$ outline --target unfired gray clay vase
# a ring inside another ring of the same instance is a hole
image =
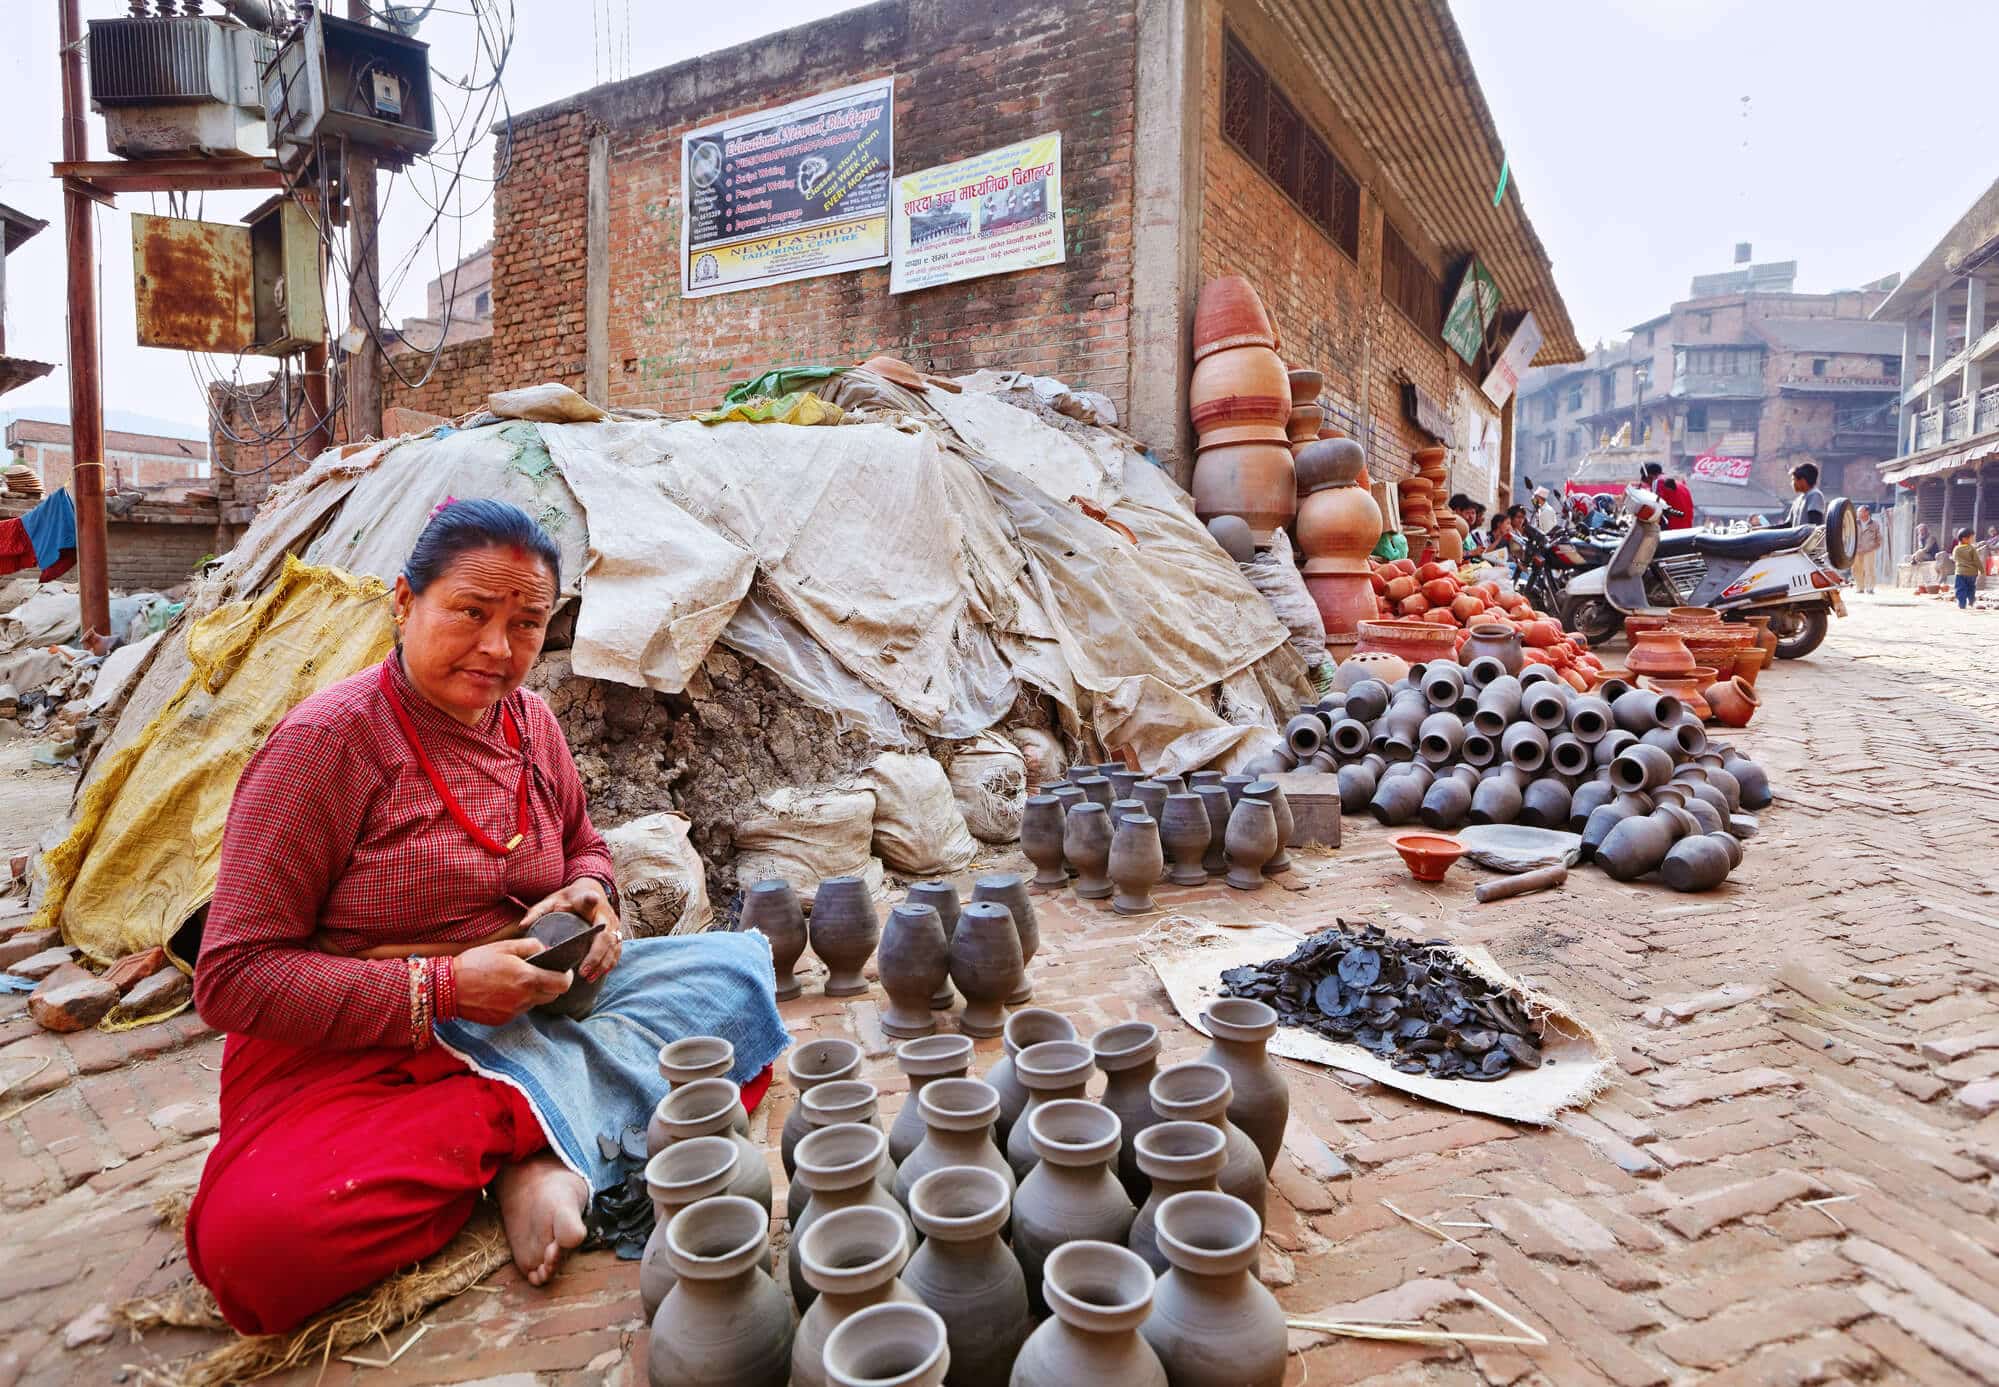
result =
[[[1107,874],[1112,832],[1107,805],[1095,805],[1093,801],[1070,807],[1065,826],[1064,841],[1066,858],[1077,870],[1075,893],[1081,899],[1101,899],[1112,895],[1113,888]]]
[[[1471,822],[1478,824],[1505,824],[1514,822],[1522,807],[1522,792],[1508,779],[1501,775],[1482,779],[1473,794],[1469,815]]]
[[[1227,871],[1226,848],[1226,830],[1233,803],[1225,786],[1218,781],[1196,785],[1193,792],[1198,796],[1207,815],[1209,836],[1202,862],[1204,874],[1210,876],[1223,874]]]
[[[1261,1154],[1266,1174],[1274,1165],[1283,1143],[1290,1107],[1289,1086],[1265,1048],[1279,1025],[1276,1011],[1264,1003],[1246,998],[1220,998],[1211,1003],[1202,1015],[1202,1025],[1212,1039],[1200,1062],[1217,1066],[1229,1076],[1232,1091],[1226,1109],[1227,1119],[1249,1137]]]
[[[864,1308],[842,1320],[828,1336],[823,1351],[826,1377],[832,1387],[937,1387],[949,1381],[951,1358],[944,1323],[935,1313],[923,1305],[894,1300]]]
[[[1156,820],[1147,813],[1127,814],[1119,824],[1114,835],[1108,870],[1115,889],[1111,907],[1119,914],[1144,914],[1156,909],[1151,893],[1163,876],[1163,851]]]
[[[961,911],[961,903],[956,886],[948,880],[932,880],[913,884],[906,896],[907,903],[928,905],[937,910],[947,945],[954,938]],[[950,1011],[956,999],[948,976],[930,999],[931,1010]]]
[[[950,948],[950,977],[966,1003],[958,1024],[965,1034],[986,1038],[999,1033],[1004,1021],[1003,1003],[1019,984],[1024,973],[1018,933],[1007,907],[990,902],[972,902],[964,906]]]
[[[1044,1041],[1077,1039],[1077,1032],[1069,1019],[1048,1008],[1024,1008],[1006,1016],[1003,1034],[1003,1055],[984,1076],[999,1097],[1000,1108],[995,1130],[1001,1149],[1028,1101],[1028,1091],[1015,1075],[1015,1059],[1021,1050]]]
[[[938,911],[930,905],[906,903],[894,907],[881,937],[877,963],[878,977],[888,1001],[879,1018],[883,1031],[892,1038],[905,1039],[929,1035],[936,1029],[931,1012],[931,999],[946,980],[949,966],[949,948]]]
[[[922,1089],[938,1078],[963,1078],[968,1072],[975,1046],[969,1036],[946,1034],[908,1040],[899,1045],[896,1051],[898,1066],[910,1082],[909,1091],[889,1132],[889,1152],[891,1161],[899,1168],[922,1141],[925,1131],[919,1100]]]
[[[1198,794],[1184,793],[1169,796],[1159,826],[1160,842],[1173,861],[1167,877],[1174,885],[1193,886],[1204,885],[1208,877],[1202,863],[1211,840],[1211,828],[1206,808]]]
[[[1149,1184],[1137,1165],[1134,1143],[1139,1133],[1159,1120],[1151,1108],[1149,1090],[1163,1042],[1156,1024],[1134,1020],[1107,1027],[1092,1038],[1091,1047],[1096,1066],[1106,1075],[1106,1085],[1099,1101],[1118,1116],[1122,1133],[1117,1174],[1134,1204],[1144,1200]]]
[[[1152,1108],[1164,1121],[1201,1121],[1220,1129],[1225,1137],[1225,1164],[1218,1178],[1218,1188],[1250,1204],[1261,1217],[1266,1197],[1267,1168],[1255,1143],[1228,1119],[1227,1110],[1232,1094],[1228,1072],[1214,1064],[1191,1062],[1164,1069],[1154,1079],[1150,1089]]]
[[[1250,1274],[1261,1241],[1261,1218],[1245,1204],[1222,1193],[1192,1192],[1172,1196],[1159,1207],[1155,1228],[1159,1245],[1172,1268],[1158,1281],[1151,1313],[1140,1330],[1160,1358],[1174,1387],[1282,1387],[1287,1363],[1287,1331],[1284,1314],[1273,1295]]]
[[[1018,1006],[1031,1000],[1032,993],[1030,965],[1038,950],[1039,939],[1038,920],[1026,879],[1017,873],[996,873],[980,877],[975,882],[970,899],[975,902],[988,902],[1004,905],[1009,910],[1019,938],[1023,971],[1022,979],[1005,1000],[1006,1005]]]
[[[790,1379],[794,1330],[789,1303],[763,1266],[769,1260],[768,1214],[751,1200],[720,1195],[683,1208],[668,1225],[668,1257],[677,1279],[651,1322],[648,1353],[649,1387],[785,1387]]]
[[[1154,1228],[1159,1205],[1175,1194],[1201,1190],[1214,1191],[1226,1158],[1226,1139],[1220,1130],[1204,1122],[1180,1121],[1156,1123],[1142,1134],[1137,1148],[1140,1167],[1148,1177],[1151,1188],[1135,1219],[1129,1237],[1129,1246],[1159,1275],[1169,1266],[1157,1243]]]
[[[742,930],[756,929],[768,938],[772,951],[776,982],[775,995],[778,1000],[789,1000],[800,995],[802,989],[792,970],[807,945],[807,931],[802,908],[790,883],[781,879],[768,879],[753,884],[745,894],[740,920]]]
[[[1006,1387],[1016,1358],[1033,1326],[1023,1271],[1000,1235],[1010,1222],[1013,1185],[990,1170],[959,1166],[930,1171],[910,1188],[911,1215],[924,1240],[901,1274],[904,1286],[942,1318],[948,1337],[952,1363],[947,1380],[954,1387]]]
[[[918,1102],[926,1125],[924,1138],[896,1170],[894,1194],[906,1207],[914,1184],[929,1172],[951,1166],[974,1166],[987,1169],[1002,1177],[1010,1194],[1017,1180],[994,1139],[993,1125],[998,1113],[998,1097],[991,1087],[978,1079],[939,1079],[926,1086]]]
[[[1661,875],[1667,885],[1676,891],[1692,892],[1712,889],[1726,879],[1733,865],[1728,849],[1718,839],[1728,836],[1720,832],[1701,832],[1681,838],[1666,853],[1661,866]]]
[[[1019,1187],[1014,1204],[1013,1249],[1025,1275],[1030,1301],[1039,1311],[1047,1309],[1042,1290],[1044,1260],[1059,1246],[1081,1239],[1124,1245],[1136,1211],[1112,1171],[1120,1144],[1116,1114],[1098,1104],[1079,1098],[1049,1100],[1031,1107],[1023,1120],[1033,1137],[1036,1162]]]
[[[1154,1351],[1137,1331],[1150,1314],[1155,1278],[1142,1259],[1127,1249],[1102,1241],[1067,1242],[1050,1253],[1043,1264],[1045,1299],[1053,1315],[1035,1328],[1017,1358],[1009,1387],[1168,1387],[1168,1379]]]
[[[658,1065],[662,1078],[666,1079],[669,1089],[704,1078],[726,1077],[734,1067],[734,1047],[727,1039],[717,1036],[692,1036],[667,1044],[659,1052]],[[748,1114],[739,1104],[732,1124],[738,1133],[748,1134]]]
[[[832,1387],[823,1362],[827,1338],[848,1318],[871,1306],[894,1302],[921,1305],[897,1278],[913,1247],[913,1235],[899,1206],[891,1212],[872,1206],[853,1206],[826,1213],[795,1236],[793,1250],[803,1268],[804,1282],[814,1294],[798,1323],[791,1358],[791,1387]]]
[[[1470,810],[1474,796],[1472,790],[1457,776],[1444,776],[1435,781],[1424,796],[1418,815],[1426,826],[1438,829],[1450,829],[1461,825]]]
[[[826,996],[838,997],[866,993],[868,985],[861,972],[879,940],[880,928],[872,898],[864,881],[859,876],[836,876],[820,881],[809,924],[812,949],[830,969],[825,986]]]
[[[648,1130],[649,1158],[676,1143],[697,1137],[723,1136],[737,1144],[747,1157],[728,1192],[754,1199],[767,1211],[771,1208],[771,1181],[760,1149],[733,1128],[733,1115],[741,1110],[740,1089],[727,1079],[712,1078],[681,1085],[666,1096],[655,1110],[654,1123]],[[656,1130],[660,1144],[652,1144]]]
[[[1040,889],[1058,889],[1067,885],[1063,851],[1063,809],[1061,801],[1055,795],[1031,795],[1024,801],[1021,829],[1022,852],[1037,868],[1030,885]]]
[[[818,1083],[854,1078],[859,1072],[863,1061],[862,1051],[855,1042],[840,1038],[827,1038],[807,1042],[792,1049],[786,1059],[786,1075],[799,1097]],[[810,1129],[801,1106],[794,1102],[781,1131],[781,1159],[788,1178],[795,1173],[794,1150],[797,1143]]]
[[[822,1219],[844,1209],[865,1206],[891,1211],[902,1224],[906,1241],[913,1245],[913,1232],[904,1209],[882,1183],[882,1176],[893,1171],[888,1165],[887,1140],[877,1128],[857,1123],[844,1123],[821,1128],[807,1135],[798,1147],[798,1182],[811,1191],[811,1197],[793,1221],[788,1274],[794,1303],[803,1311],[819,1293],[808,1277],[806,1261],[797,1254],[807,1233]]]
[[[839,1124],[856,1123],[884,1131],[879,1115],[879,1094],[873,1084],[857,1079],[844,1079],[820,1084],[801,1096],[799,1101],[809,1136],[814,1131]],[[787,1191],[787,1218],[795,1227],[809,1203],[812,1187],[795,1177]],[[879,1177],[884,1189],[892,1189],[892,1168],[885,1165]]]
[[[1358,814],[1367,808],[1376,791],[1376,779],[1374,773],[1365,765],[1357,763],[1340,767],[1337,776],[1342,813]]]
[[[1267,864],[1279,849],[1278,822],[1274,807],[1269,801],[1244,795],[1236,804],[1231,814],[1225,840],[1229,867],[1225,879],[1229,886],[1242,890],[1258,889],[1263,886]]]
[[[1046,1041],[1027,1047],[1014,1057],[1014,1075],[1027,1090],[1028,1101],[1007,1135],[1005,1155],[1018,1180],[1024,1181],[1039,1159],[1031,1134],[1031,1116],[1044,1102],[1084,1098],[1094,1059],[1088,1046],[1076,1041]]]
[[[654,1207],[655,1225],[640,1261],[640,1289],[646,1319],[649,1324],[676,1279],[667,1256],[666,1232],[673,1215],[689,1205],[724,1192],[734,1176],[740,1156],[736,1144],[725,1137],[699,1137],[671,1145],[648,1160],[643,1176]]]

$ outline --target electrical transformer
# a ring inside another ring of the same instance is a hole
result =
[[[259,89],[259,73],[276,48],[269,36],[221,19],[199,16],[145,17],[91,20],[87,47],[92,105],[105,118],[109,150],[123,158],[269,156],[270,147]]]
[[[284,38],[262,69],[261,92],[270,143],[284,167],[297,167],[312,159],[323,141],[343,141],[389,168],[401,168],[434,146],[436,139],[427,44],[392,31],[334,17],[314,8]]]

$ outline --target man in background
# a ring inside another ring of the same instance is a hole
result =
[[[1818,489],[1819,469],[1815,464],[1807,462],[1799,464],[1792,469],[1791,476],[1795,497],[1790,511],[1788,523],[1792,526],[1823,525],[1826,521],[1827,503],[1823,492]]]
[[[1883,543],[1883,534],[1880,522],[1873,516],[1871,507],[1863,505],[1857,509],[1857,538],[1852,573],[1856,590],[1871,594],[1875,589],[1877,560]]]
[[[1662,530],[1692,529],[1694,523],[1694,505],[1690,489],[1682,479],[1666,475],[1662,464],[1653,460],[1644,464],[1641,470],[1641,483],[1659,497],[1665,508]]]

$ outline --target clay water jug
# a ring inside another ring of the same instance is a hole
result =
[[[1376,779],[1372,771],[1362,764],[1356,763],[1339,767],[1337,777],[1342,813],[1357,814],[1366,810],[1377,789]]]
[[[1112,840],[1107,801],[1102,805],[1089,801],[1070,807],[1065,824],[1064,847],[1066,860],[1078,870],[1074,888],[1078,897],[1084,899],[1100,899],[1110,896],[1114,889],[1107,873]]]
[[[1481,687],[1473,719],[1473,727],[1491,737],[1499,738],[1518,715],[1522,694],[1522,688],[1517,678],[1510,674],[1505,674]]]
[[[1017,873],[997,873],[978,877],[970,898],[974,902],[985,902],[1003,905],[1009,910],[1019,938],[1023,970],[1022,980],[1005,999],[1006,1006],[1018,1006],[1032,999],[1031,977],[1027,970],[1038,950],[1039,939],[1038,920],[1026,879]]]
[[[1168,1387],[1168,1379],[1154,1351],[1138,1331],[1150,1314],[1155,1278],[1150,1268],[1130,1250],[1101,1241],[1076,1241],[1060,1246],[1045,1258],[1043,1291],[1052,1316],[1036,1328],[1017,1356],[1010,1387]]]
[[[859,1072],[864,1058],[858,1043],[840,1038],[827,1038],[810,1041],[792,1048],[786,1060],[786,1075],[799,1097],[819,1083],[854,1078]],[[794,1150],[797,1143],[810,1129],[801,1106],[795,1101],[781,1131],[781,1160],[788,1178],[795,1173]]]
[[[1242,890],[1258,889],[1263,885],[1266,865],[1280,849],[1276,811],[1271,801],[1245,795],[1236,804],[1230,816],[1225,840],[1228,864],[1225,880],[1229,886]]]
[[[1160,1119],[1151,1109],[1149,1086],[1156,1074],[1162,1041],[1157,1025],[1136,1020],[1107,1027],[1092,1038],[1091,1046],[1096,1066],[1106,1075],[1106,1085],[1099,1101],[1118,1116],[1122,1132],[1117,1175],[1134,1203],[1143,1202],[1149,1184],[1137,1165],[1135,1146],[1137,1135]]]
[[[1444,776],[1434,781],[1424,796],[1418,815],[1426,826],[1439,829],[1454,828],[1461,825],[1471,808],[1474,796],[1473,790],[1460,777]]]
[[[823,1362],[827,1339],[846,1319],[870,1306],[893,1302],[921,1305],[897,1277],[909,1257],[914,1238],[899,1206],[892,1213],[876,1207],[853,1206],[826,1213],[795,1236],[794,1249],[803,1269],[805,1283],[814,1294],[797,1325],[791,1356],[791,1387],[832,1387]]]
[[[1629,747],[1610,763],[1609,772],[1612,784],[1620,790],[1633,792],[1648,791],[1665,784],[1670,780],[1675,762],[1670,754],[1656,746],[1640,742]]]
[[[950,948],[950,977],[966,1003],[958,1023],[965,1034],[985,1038],[999,1033],[1004,1021],[1003,1003],[1019,984],[1024,972],[1017,929],[1007,908],[996,903],[973,901],[964,906]]]
[[[764,1268],[769,1259],[768,1214],[751,1200],[725,1195],[702,1200],[677,1212],[668,1226],[667,1255],[676,1279],[650,1323],[647,1372],[651,1387],[785,1387],[790,1380],[794,1326],[786,1296]]]
[[[1153,1109],[1163,1121],[1200,1121],[1220,1129],[1225,1139],[1225,1162],[1217,1181],[1219,1189],[1249,1203],[1261,1216],[1266,1200],[1267,1169],[1255,1143],[1229,1120],[1227,1113],[1233,1090],[1228,1073],[1217,1065],[1192,1061],[1160,1071],[1149,1088]]]
[[[1266,1174],[1274,1165],[1283,1142],[1290,1106],[1288,1084],[1266,1050],[1279,1022],[1276,1011],[1264,1003],[1246,998],[1221,998],[1211,1003],[1200,1018],[1212,1042],[1199,1061],[1221,1068],[1230,1078],[1231,1094],[1226,1109],[1227,1118],[1255,1144],[1262,1157]]]
[[[1675,842],[1665,855],[1661,865],[1661,877],[1671,889],[1683,892],[1705,891],[1713,888],[1726,879],[1734,864],[1728,848],[1721,840],[1729,836],[1724,832],[1703,832],[1688,835]]]
[[[925,1306],[890,1300],[858,1311],[841,1322],[828,1337],[823,1350],[827,1378],[832,1387],[937,1387],[947,1382],[951,1359],[943,1320]]]
[[[1204,876],[1220,875],[1227,871],[1226,846],[1226,830],[1233,803],[1226,787],[1217,781],[1196,785],[1193,792],[1197,795],[1207,816],[1207,839],[1202,861]]]
[[[1158,1206],[1173,1195],[1193,1191],[1214,1191],[1226,1158],[1226,1141],[1222,1131],[1204,1122],[1159,1122],[1142,1133],[1138,1148],[1139,1163],[1150,1183],[1149,1194],[1135,1217],[1128,1244],[1159,1275],[1168,1270],[1168,1263],[1158,1246],[1155,1229]]]
[[[1639,742],[1639,736],[1619,726],[1607,734],[1593,746],[1593,764],[1598,769],[1605,772],[1618,755]]]
[[[901,1273],[904,1286],[938,1315],[945,1325],[952,1361],[947,1380],[954,1387],[1006,1387],[1018,1352],[1033,1328],[1024,1273],[1000,1235],[1010,1222],[1013,1185],[995,1172],[982,1168],[952,1167],[930,1171],[910,1188],[911,1215],[924,1240]]]
[[[910,1082],[909,1091],[889,1132],[889,1153],[891,1161],[899,1168],[921,1142],[926,1131],[920,1108],[920,1093],[929,1083],[940,1078],[963,1078],[968,1072],[974,1048],[971,1038],[964,1035],[935,1035],[903,1042],[896,1049],[898,1066]]]
[[[819,1293],[809,1277],[807,1261],[798,1255],[811,1228],[840,1210],[866,1206],[892,1212],[904,1230],[905,1239],[913,1246],[913,1232],[904,1209],[882,1183],[882,1175],[889,1170],[886,1137],[876,1128],[856,1123],[842,1123],[813,1131],[798,1145],[799,1182],[811,1191],[811,1199],[793,1221],[788,1272],[794,1302],[803,1312]]]
[[[1517,818],[1523,805],[1522,792],[1505,776],[1492,776],[1481,780],[1473,794],[1469,814],[1470,821],[1477,824],[1513,823]]]
[[[933,880],[916,883],[909,890],[905,899],[908,904],[928,905],[937,910],[947,945],[954,938],[961,912],[961,903],[956,886],[948,880]],[[956,999],[948,975],[930,999],[931,1010],[949,1011]]]
[[[1563,829],[1567,824],[1571,803],[1570,793],[1563,781],[1544,775],[1529,784],[1523,794],[1522,806],[1516,821],[1530,826],[1551,829]]]
[[[1014,1074],[1027,1090],[1029,1100],[1009,1132],[1004,1153],[1018,1180],[1024,1181],[1039,1159],[1031,1134],[1031,1115],[1045,1102],[1084,1098],[1094,1059],[1088,1046],[1074,1040],[1041,1042],[1023,1049],[1015,1058]]]
[[[881,938],[878,960],[878,976],[888,1002],[879,1019],[884,1033],[893,1038],[904,1039],[930,1035],[936,1028],[930,1009],[932,998],[948,977],[949,948],[938,911],[929,905],[906,903],[893,907]]]
[[[692,1036],[669,1044],[660,1050],[658,1060],[659,1073],[668,1083],[670,1093],[673,1088],[705,1078],[726,1078],[734,1067],[735,1055],[732,1043],[720,1036]],[[748,1113],[738,1103],[732,1126],[739,1133],[748,1134]]]
[[[1049,1254],[1062,1244],[1084,1239],[1123,1245],[1137,1211],[1112,1172],[1120,1142],[1116,1115],[1100,1105],[1077,1097],[1049,1100],[1030,1108],[1023,1120],[1033,1139],[1036,1161],[1018,1189],[1014,1204],[1013,1249],[1025,1275],[1031,1304],[1041,1311],[1047,1307],[1042,1293],[1043,1265]]]
[[[1198,793],[1172,794],[1167,800],[1159,825],[1162,846],[1171,856],[1173,864],[1166,877],[1175,885],[1194,886],[1205,884],[1208,877],[1202,862],[1211,841],[1211,827],[1207,810]]]
[[[1262,1219],[1245,1204],[1222,1193],[1190,1192],[1173,1196],[1160,1206],[1155,1227],[1157,1239],[1171,1269],[1158,1280],[1152,1311],[1140,1329],[1176,1387],[1282,1387],[1287,1363],[1287,1332],[1284,1314],[1273,1295],[1250,1274],[1261,1242]]]
[[[1294,467],[1289,448],[1277,441],[1243,441],[1197,451],[1191,489],[1197,518],[1204,523],[1223,515],[1239,516],[1249,527],[1255,544],[1267,544],[1275,530],[1289,526],[1297,511]]]
[[[1061,800],[1049,793],[1028,796],[1024,802],[1021,830],[1022,851],[1037,868],[1030,884],[1036,888],[1057,889],[1066,886],[1068,881],[1063,850],[1063,808]]]
[[[1500,676],[1518,675],[1523,665],[1524,658],[1519,632],[1509,624],[1492,621],[1474,621],[1468,628],[1469,634],[1459,652],[1459,657],[1475,683],[1489,687]],[[1492,667],[1485,666],[1484,661],[1492,661]]]
[[[832,1081],[817,1085],[800,1099],[808,1136],[815,1131],[831,1126],[849,1123],[861,1124],[884,1131],[878,1111],[879,1096],[874,1084],[855,1079]],[[787,1217],[795,1227],[811,1199],[811,1186],[795,1178],[787,1191]],[[884,1189],[892,1189],[892,1167],[885,1166],[878,1177]]]
[[[1156,908],[1151,892],[1164,875],[1163,852],[1156,819],[1146,813],[1133,813],[1125,816],[1116,829],[1108,870],[1115,888],[1112,904],[1114,912],[1130,915],[1147,914]]]
[[[1562,731],[1551,737],[1549,743],[1549,763],[1553,770],[1562,776],[1580,777],[1588,771],[1592,763],[1592,755],[1589,746],[1570,732]]]
[[[1015,1060],[1021,1050],[1045,1041],[1078,1039],[1074,1025],[1061,1014],[1047,1008],[1022,1008],[1006,1017],[1003,1033],[1003,1055],[986,1074],[985,1080],[999,1096],[1000,1108],[995,1130],[1002,1149],[1011,1130],[1028,1103],[1028,1091],[1016,1076]]]
[[[690,1204],[723,1193],[734,1177],[740,1156],[736,1144],[725,1137],[701,1137],[674,1144],[649,1159],[643,1176],[654,1207],[655,1224],[640,1262],[640,1288],[646,1320],[650,1322],[676,1278],[667,1255],[666,1232],[672,1217]]]
[[[1594,860],[1615,880],[1630,880],[1657,869],[1677,837],[1677,825],[1667,809],[1663,807],[1648,815],[1630,815],[1614,825],[1595,849]]]
[[[879,940],[880,930],[873,900],[861,877],[848,875],[822,879],[816,892],[810,922],[810,939],[813,950],[830,969],[824,990],[829,997],[865,994],[868,985],[861,972]]]
[[[681,1085],[668,1094],[655,1110],[654,1123],[648,1130],[649,1158],[676,1143],[704,1136],[723,1136],[736,1143],[747,1157],[729,1189],[730,1193],[754,1199],[767,1211],[771,1208],[771,1181],[760,1149],[734,1128],[734,1114],[741,1112],[740,1090],[728,1079],[712,1078]],[[660,1139],[656,1146],[651,1138],[656,1130]]]
[[[895,1197],[907,1206],[913,1185],[927,1173],[950,1166],[973,1166],[989,1170],[1003,1178],[1010,1194],[1017,1182],[1011,1168],[994,1139],[993,1127],[1000,1102],[990,1085],[972,1078],[939,1079],[926,1086],[918,1101],[925,1124],[925,1137],[897,1169],[894,1188]]]
[[[782,1002],[799,996],[802,989],[792,970],[807,945],[807,930],[802,908],[790,883],[781,879],[768,879],[754,883],[745,894],[740,920],[742,930],[754,929],[764,934],[770,942],[776,981],[775,997]]]

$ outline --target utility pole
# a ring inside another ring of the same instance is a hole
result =
[[[382,425],[380,325],[379,252],[376,192],[376,161],[343,146],[345,187],[348,205],[349,262],[352,279],[350,290],[350,316],[365,338],[347,360],[346,397],[350,441],[381,436]],[[364,24],[372,22],[369,0],[346,0],[346,18]]]
[[[67,325],[72,469],[71,496],[76,514],[81,620],[85,641],[109,635],[107,548],[92,199],[73,179],[64,179],[64,201],[68,304]],[[84,111],[82,52],[83,35],[78,0],[58,0],[62,97],[62,141],[65,162],[80,162],[90,158]]]

